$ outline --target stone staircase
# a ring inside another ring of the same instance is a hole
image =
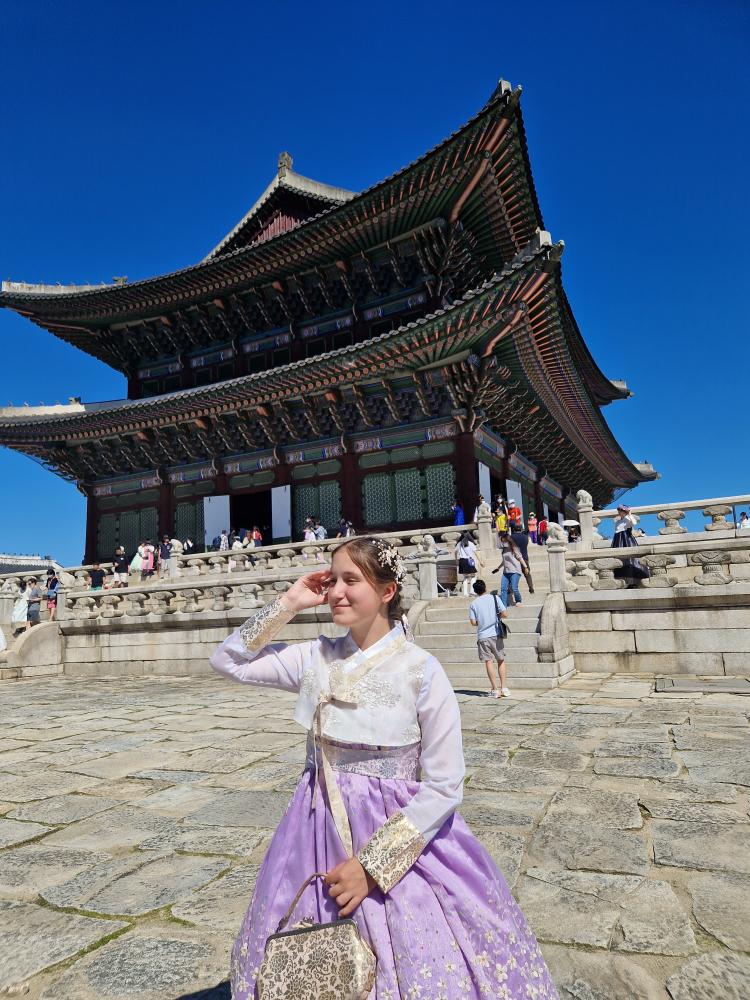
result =
[[[468,608],[474,598],[467,597],[442,597],[428,603],[415,628],[416,642],[439,659],[457,689],[489,689],[485,668],[477,656],[476,630],[468,620]],[[510,632],[505,642],[508,688],[547,688],[555,685],[556,666],[538,661],[539,619],[544,601],[549,591],[549,571],[546,550],[537,546],[530,546],[530,562],[535,592],[529,595],[524,579],[520,581],[522,605],[510,607],[507,622]],[[499,574],[490,574],[487,567],[482,575],[489,589],[499,591]]]

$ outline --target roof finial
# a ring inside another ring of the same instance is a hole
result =
[[[278,160],[278,174],[279,178],[283,178],[288,170],[291,170],[293,162],[292,157],[287,151],[280,153]]]

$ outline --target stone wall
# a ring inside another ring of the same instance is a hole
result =
[[[565,593],[570,646],[577,670],[581,672],[611,671],[637,673],[750,676],[750,584],[735,584],[731,587],[682,586],[676,589]]]

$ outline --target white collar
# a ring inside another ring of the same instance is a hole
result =
[[[379,654],[387,646],[403,635],[403,627],[399,622],[384,636],[379,640],[364,650],[360,649],[352,637],[351,632],[347,633],[346,640],[348,645],[351,650],[350,656],[353,662],[352,665],[364,662]]]

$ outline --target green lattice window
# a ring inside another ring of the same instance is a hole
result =
[[[419,521],[423,516],[424,504],[423,499],[422,478],[418,469],[405,469],[397,471],[393,474],[395,503],[395,521],[400,522]]]
[[[341,494],[339,482],[335,480],[319,483],[319,515],[321,522],[327,529],[329,536],[335,535],[338,522],[341,517]]]
[[[144,540],[141,531],[139,511],[129,511],[121,514],[119,518],[119,526],[117,542],[124,547],[129,560],[135,553],[140,542]]]
[[[117,546],[117,524],[118,518],[116,514],[107,514],[100,517],[98,525],[98,533],[97,550],[101,559],[106,560],[110,559],[114,552]]]
[[[292,490],[293,498],[293,522],[294,540],[302,540],[305,518],[309,516],[320,517],[318,488],[314,486],[294,486]]]
[[[174,534],[182,543],[189,537],[199,545],[203,543],[205,533],[204,528],[203,505],[202,499],[197,501],[178,503],[175,508],[174,517]]]
[[[363,514],[365,526],[370,527],[391,523],[394,519],[393,486],[393,476],[389,473],[380,473],[365,476],[362,481]]]
[[[450,523],[452,515],[451,508],[455,495],[455,481],[453,464],[448,463],[440,463],[426,467],[427,517],[431,519],[444,519],[445,523]]]

